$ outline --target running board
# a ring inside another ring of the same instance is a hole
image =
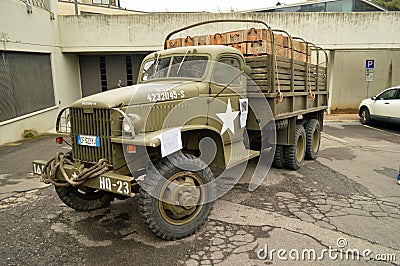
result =
[[[236,141],[238,142],[231,143],[224,146],[225,164],[227,169],[231,168],[243,162],[245,162],[251,159],[260,155],[260,151],[249,150],[245,148],[243,141]]]

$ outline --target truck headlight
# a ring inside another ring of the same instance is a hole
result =
[[[131,130],[130,126],[126,120],[125,118],[122,124],[122,131],[125,133],[130,133],[131,131]]]
[[[127,136],[131,136],[133,138],[135,135],[135,130],[134,126],[135,118],[133,115],[126,114],[124,117],[122,124],[122,131],[123,135]]]

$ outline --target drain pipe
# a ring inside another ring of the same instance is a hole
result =
[[[75,9],[75,15],[79,15],[78,4],[77,0],[74,1]]]

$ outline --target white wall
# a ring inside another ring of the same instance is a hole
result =
[[[336,51],[335,56],[335,62],[333,68],[333,86],[334,92],[332,95],[332,104],[331,109],[342,108],[353,108],[358,106],[362,99],[376,95],[385,88],[400,85],[400,50],[390,50],[388,49],[376,50],[372,50],[342,51]],[[374,60],[375,64],[374,73],[374,81],[370,82],[369,89],[366,81],[365,72],[365,68],[366,60]]]
[[[124,15],[109,16],[105,15],[85,16],[64,16],[59,19],[62,46],[64,52],[140,51],[158,50],[162,48],[164,38],[170,32],[178,28],[202,21],[216,19],[257,19],[266,22],[273,28],[283,29],[287,31],[293,36],[300,36],[327,49],[368,49],[395,48],[400,49],[400,12],[373,12],[369,13],[239,13],[217,14],[190,13],[184,14],[166,14],[160,13],[136,15]],[[237,25],[229,23],[199,28],[199,31],[193,30],[182,35],[193,35],[211,32],[216,32],[238,28],[250,28],[253,24]]]
[[[0,51],[15,51],[28,52],[49,53],[51,60],[53,80],[53,84],[55,96],[55,106],[38,112],[13,119],[8,121],[0,122],[0,144],[2,144],[20,139],[23,132],[27,129],[32,129],[39,132],[43,132],[55,126],[55,119],[59,109],[80,98],[80,89],[78,60],[76,55],[72,54],[63,54],[60,45],[60,38],[57,19],[51,21],[51,12],[32,5],[32,14],[28,14],[26,6],[21,0],[0,0],[0,35],[5,37],[4,42],[0,42]],[[57,0],[52,0],[51,6],[53,12],[57,12]]]

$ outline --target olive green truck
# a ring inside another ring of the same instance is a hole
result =
[[[276,168],[299,169],[305,159],[315,159],[319,150],[324,112],[327,108],[328,99],[327,78],[327,55],[323,49],[300,38],[293,37],[284,31],[272,29],[263,21],[241,20],[205,21],[174,31],[166,38],[164,50],[149,54],[142,62],[136,85],[119,88],[80,99],[60,112],[56,120],[57,142],[70,144],[72,150],[66,154],[58,153],[49,161],[33,160],[33,173],[41,176],[41,181],[53,184],[60,199],[67,205],[78,211],[91,211],[108,206],[115,198],[124,199],[138,195],[140,213],[149,229],[162,239],[173,240],[183,238],[194,233],[205,223],[212,208],[213,201],[227,191],[225,182],[217,182],[229,170],[228,177],[242,174],[240,167],[252,158],[259,157],[257,166],[265,167],[254,178],[253,189],[262,182],[271,164]],[[198,26],[225,22],[261,23],[264,28],[182,38],[171,40],[170,36]]]

